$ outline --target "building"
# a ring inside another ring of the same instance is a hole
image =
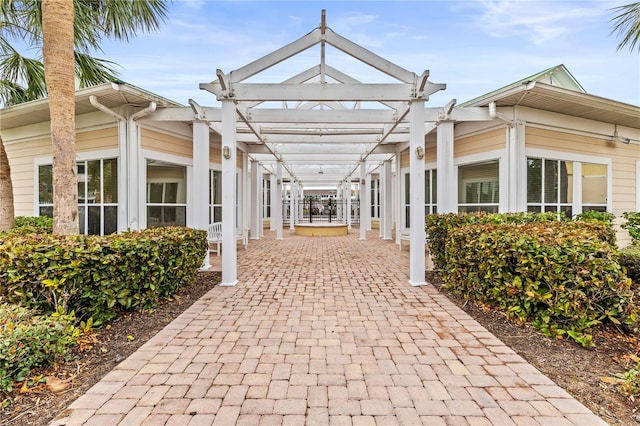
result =
[[[426,107],[430,95],[447,87],[430,81],[427,70],[419,75],[401,68],[335,33],[325,25],[323,15],[322,24],[312,32],[262,58],[227,74],[219,70],[215,82],[199,84],[201,89],[210,91],[222,106],[182,105],[125,83],[111,83],[76,91],[76,110],[79,203],[81,232],[100,234],[154,226],[183,225],[205,229],[209,223],[223,221],[223,285],[236,284],[235,228],[249,229],[252,240],[262,236],[265,218],[280,239],[285,219],[292,225],[298,219],[296,202],[283,210],[282,200],[298,200],[317,187],[333,187],[337,198],[346,200],[342,212],[352,211],[351,203],[359,199],[360,238],[375,223],[382,238],[399,240],[401,229],[422,229],[424,213],[470,211],[562,211],[570,215],[594,209],[615,213],[640,210],[640,107],[587,94],[564,66],[556,66],[460,105],[454,100],[443,106]],[[47,99],[0,109],[2,135],[12,169],[16,215],[52,214],[51,154]],[[319,63],[284,82],[256,84],[245,80],[313,46],[321,52]],[[325,46],[338,49],[391,78],[393,83],[362,83],[325,63]],[[410,232],[410,284],[424,284],[424,232]],[[342,220],[351,221],[350,214],[341,214]]]

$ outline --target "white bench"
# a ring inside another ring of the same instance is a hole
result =
[[[220,250],[222,242],[222,222],[216,222],[209,225],[208,230],[208,237],[209,253],[216,252],[219,257],[220,255]],[[241,241],[246,250],[248,243],[248,229],[236,229],[235,238],[236,241]]]
[[[411,238],[410,229],[403,229],[399,231],[399,249],[402,250],[402,242],[405,241],[410,241]],[[427,246],[429,244],[429,240],[428,235],[425,230],[425,242]]]

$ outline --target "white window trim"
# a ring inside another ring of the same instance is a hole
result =
[[[39,216],[39,209],[40,205],[39,200],[39,180],[38,167],[44,165],[52,165],[53,161],[53,155],[49,156],[45,156],[35,157],[33,161],[33,212],[34,216]],[[121,161],[119,154],[120,154],[118,147],[113,149],[77,152],[76,157],[77,161],[84,161],[101,160],[114,158],[118,160],[119,165]],[[119,174],[118,181],[120,181],[121,177]],[[119,201],[117,205],[121,205]],[[118,174],[120,171],[118,167]]]
[[[546,160],[555,160],[599,164],[607,166],[607,185],[606,208],[608,212],[613,212],[613,190],[612,159],[609,157],[604,157],[560,151],[556,151],[536,148],[525,148],[525,158],[540,158]],[[580,191],[579,197],[574,196],[574,200],[572,206],[572,211],[574,215],[582,211],[582,195]],[[581,179],[576,180],[576,174],[574,174],[574,190],[582,185]],[[640,185],[640,179],[637,184]]]
[[[475,154],[454,158],[454,173],[456,177],[455,188],[455,197],[457,209],[463,204],[459,203],[458,189],[459,185],[459,167],[467,165],[495,160],[498,160],[499,166],[499,193],[498,212],[503,213],[508,212],[508,204],[509,196],[508,192],[509,184],[509,180],[508,171],[509,167],[507,153],[507,149],[502,149]]]
[[[636,188],[635,192],[636,198],[636,211],[640,211],[640,160],[636,160]]]

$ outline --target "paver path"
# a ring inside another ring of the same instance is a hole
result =
[[[275,241],[271,231],[262,240],[250,241],[248,250],[238,249],[239,284],[234,287],[217,286],[72,404],[53,425],[261,425],[274,424],[297,425],[445,425],[596,425],[605,423],[430,286],[412,287],[408,284],[408,248],[400,252],[393,242],[380,240],[376,231],[369,233],[367,241],[360,241],[357,230],[345,237],[299,237],[287,232],[283,240]]]

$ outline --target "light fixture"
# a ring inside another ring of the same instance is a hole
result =
[[[367,184],[366,183],[366,179],[362,178],[360,183],[363,185]]]
[[[318,172],[318,174],[323,174],[324,172],[323,173],[323,169],[321,166]]]
[[[222,152],[225,159],[230,159],[231,156],[230,147],[225,145]]]
[[[418,159],[422,160],[424,157],[424,148],[421,146],[417,146],[416,149],[416,155]]]

